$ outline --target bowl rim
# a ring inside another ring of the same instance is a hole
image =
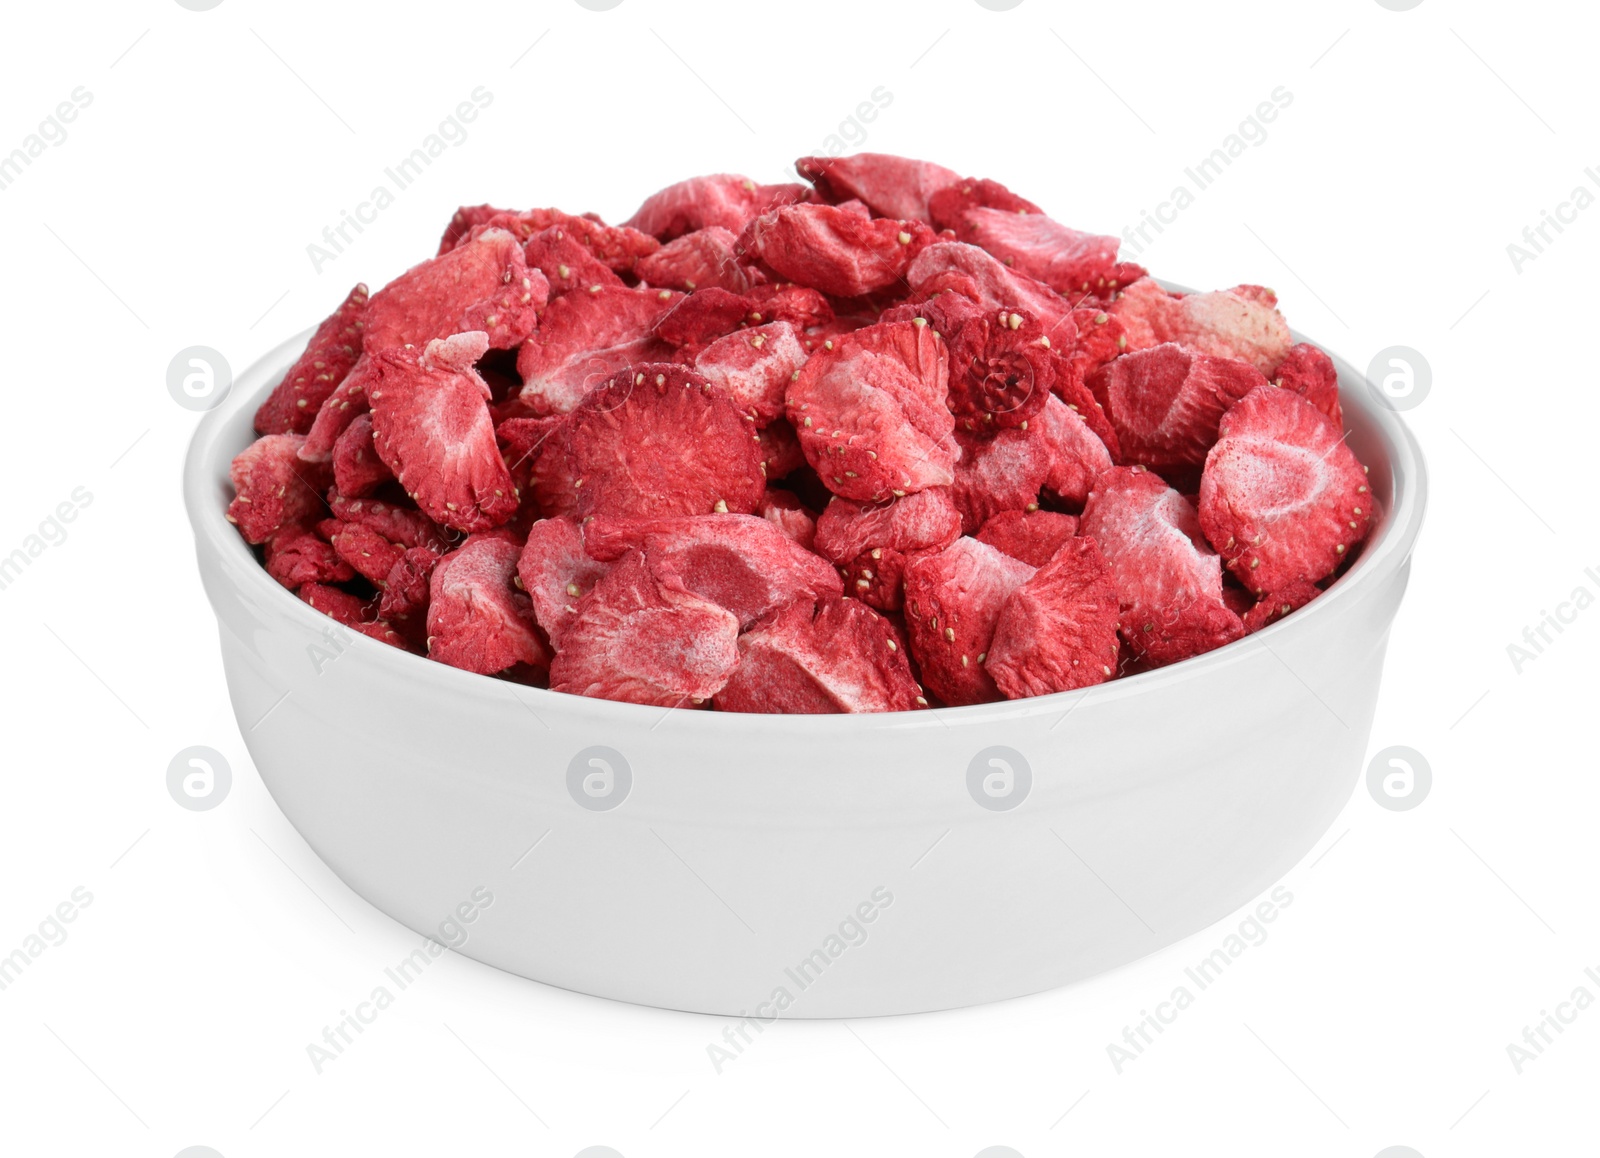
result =
[[[642,724],[654,729],[667,714],[677,714],[676,727],[687,727],[693,736],[717,737],[782,726],[822,738],[874,729],[977,724],[1066,715],[1087,699],[1119,698],[1213,675],[1298,632],[1309,631],[1326,616],[1382,584],[1409,560],[1421,529],[1427,501],[1427,469],[1421,446],[1399,412],[1381,400],[1369,377],[1329,350],[1338,370],[1343,408],[1358,414],[1376,431],[1388,464],[1392,492],[1380,525],[1349,569],[1317,599],[1267,627],[1224,646],[1177,663],[1074,690],[1014,700],[900,712],[804,715],[725,712],[629,703],[554,691],[465,671],[355,633],[348,647],[397,678],[418,681],[446,696],[512,688],[527,707],[582,717],[624,728]],[[325,629],[329,619],[272,578],[214,499],[216,480],[225,479],[236,450],[225,444],[224,434],[244,409],[252,413],[305,347],[316,327],[309,327],[262,354],[233,380],[225,399],[201,415],[185,455],[181,488],[199,554],[248,566],[228,567],[225,572],[246,575],[254,597],[270,602],[314,637]],[[1310,341],[1291,328],[1294,342]]]

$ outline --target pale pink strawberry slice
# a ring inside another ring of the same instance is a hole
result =
[[[723,390],[741,413],[750,415],[758,426],[766,426],[784,413],[787,388],[809,356],[789,322],[780,321],[738,330],[710,343],[695,357],[694,368],[706,379]]]
[[[284,527],[308,523],[327,511],[322,495],[332,481],[332,471],[325,466],[304,461],[299,454],[306,438],[297,434],[272,434],[261,436],[231,461],[230,478],[236,494],[227,509],[226,518],[237,525],[247,542],[260,545]]]
[[[524,382],[518,401],[529,415],[569,413],[590,391],[624,366],[640,361],[665,360],[670,350],[651,335],[659,319],[683,298],[666,291],[602,285],[597,289],[580,290],[554,299],[544,312],[539,329],[519,350],[516,369]]]
[[[1301,581],[1291,584],[1280,590],[1274,591],[1263,597],[1242,616],[1246,633],[1255,633],[1304,606],[1319,596],[1323,592],[1313,584]]]
[[[1304,397],[1338,427],[1343,428],[1343,418],[1339,392],[1337,369],[1330,356],[1316,346],[1309,343],[1301,343],[1291,347],[1283,360],[1272,372],[1270,376],[1275,385],[1292,390]]]
[[[1366,537],[1373,507],[1365,470],[1329,419],[1298,393],[1273,386],[1262,386],[1224,415],[1219,440],[1207,458],[1200,489],[1200,522],[1232,572],[1258,596],[1284,589],[1296,582],[1315,583],[1332,573]]]
[[[339,308],[319,325],[304,351],[256,412],[254,426],[258,433],[307,433],[326,399],[344,379],[356,362],[362,350],[368,292],[366,284],[357,284]]]
[[[963,537],[941,552],[918,559],[907,568],[905,579],[905,617],[911,648],[927,687],[947,705],[964,705],[998,700],[1001,694],[985,667],[996,624],[1007,598],[1034,574],[1035,568],[971,537]]]
[[[439,560],[432,570],[427,620],[429,658],[479,674],[496,674],[521,663],[543,668],[549,661],[549,654],[537,633],[528,597],[512,587],[520,550],[516,542],[501,535],[471,536],[458,548]]]
[[[517,571],[521,587],[529,595],[535,618],[548,637],[552,647],[559,651],[567,627],[575,617],[578,603],[611,568],[611,563],[594,560],[585,547],[584,525],[569,516],[539,520],[531,528],[519,560]]]
[[[1046,510],[1011,510],[999,513],[984,523],[975,536],[978,540],[996,548],[1032,566],[1041,567],[1077,532],[1078,520],[1075,516]]]
[[[290,525],[274,533],[265,543],[265,568],[270,575],[285,587],[295,589],[306,583],[334,584],[354,579],[355,572],[335,551],[331,544],[309,529],[298,525]]]
[[[929,200],[932,219],[939,228],[952,230],[959,241],[980,246],[1007,266],[1048,285],[1059,292],[1075,297],[1087,292],[1104,288],[1117,262],[1118,238],[1079,232],[1053,220],[1037,207],[995,182],[967,180],[937,191]]]
[[[720,226],[711,226],[683,235],[668,243],[655,253],[639,261],[635,268],[636,275],[647,285],[686,291],[715,286],[741,295],[751,288],[750,274],[740,262],[746,260],[738,247],[736,233]]]
[[[1201,464],[1217,437],[1218,422],[1231,405],[1267,381],[1249,364],[1229,358],[1215,357],[1169,342],[1128,354],[1098,369],[1088,384],[1114,428],[1124,462],[1156,467],[1193,466]]]
[[[372,296],[367,309],[364,350],[371,353],[411,344],[419,348],[433,340],[476,329],[488,336],[488,348],[509,349],[521,344],[538,324],[537,311],[545,306],[549,288],[542,274],[528,268],[520,241],[502,229],[487,229],[448,252],[413,267]]]
[[[550,664],[551,690],[671,708],[700,706],[721,690],[738,665],[738,617],[723,607],[654,577],[642,551],[625,556],[579,600],[574,618],[565,628],[561,649]]]
[[[963,530],[970,534],[1002,511],[1037,509],[1041,489],[1056,462],[1053,446],[1041,430],[1017,427],[1000,431],[991,438],[956,432],[961,454],[955,465],[951,494],[961,515]]]
[[[588,290],[594,286],[623,286],[623,282],[611,268],[601,261],[564,226],[558,225],[537,232],[527,239],[524,250],[528,266],[539,270],[547,281],[551,300],[572,291]]]
[[[1097,477],[1113,466],[1113,459],[1104,442],[1089,426],[1081,412],[1053,395],[1034,423],[1040,436],[1050,450],[1050,466],[1041,485],[1065,503],[1080,507]]]
[[[1070,539],[1005,601],[997,620],[985,667],[1003,694],[1012,699],[1055,693],[1098,684],[1110,679],[1118,666],[1119,596],[1109,567],[1092,537]]]
[[[928,705],[913,676],[904,650],[889,621],[856,599],[836,599],[817,608],[806,602],[794,603],[739,638],[739,666],[713,701],[718,710],[752,713],[812,713],[910,711]]]
[[[753,255],[783,277],[837,297],[851,298],[889,288],[904,289],[906,271],[919,251],[933,240],[933,230],[919,221],[873,218],[840,206],[805,204],[786,206],[750,220],[738,238],[738,249]]]
[[[504,460],[500,456],[488,407],[489,389],[472,365],[487,350],[487,335],[476,331],[430,342],[424,350],[401,348],[381,351],[373,356],[380,366],[379,382],[369,389],[376,448],[380,457],[422,510],[438,523],[472,533],[505,523],[517,512],[518,498]]]
[[[1248,362],[1264,376],[1280,365],[1293,343],[1287,324],[1273,303],[1258,294],[1231,289],[1175,296],[1167,293],[1151,279],[1143,278],[1124,289],[1108,309],[1123,322],[1129,349],[1139,350],[1165,342],[1176,342],[1205,354]]]
[[[1079,534],[1095,539],[1110,566],[1120,601],[1120,634],[1136,656],[1157,667],[1197,655],[1239,638],[1244,633],[1240,617],[1224,603],[1221,560],[1205,540],[1193,503],[1143,467],[1116,467],[1098,478],[1080,521]]]
[[[813,156],[797,159],[795,166],[800,175],[811,183],[820,200],[835,204],[853,199],[862,202],[875,216],[932,223],[927,202],[933,193],[960,180],[958,173],[934,163],[878,153],[858,153],[839,157]]]
[[[990,310],[1014,311],[1038,319],[1052,346],[1070,352],[1077,338],[1070,302],[1043,283],[1011,269],[977,245],[941,240],[922,249],[904,275],[918,300],[943,292],[955,292]]]
[[[335,443],[333,453],[333,466],[335,486],[339,493],[348,497],[362,497],[368,495],[383,483],[394,479],[393,473],[377,454],[373,440],[374,436],[370,413],[362,412],[354,418]]]
[[[700,229],[719,227],[738,233],[747,221],[773,208],[802,200],[808,192],[806,186],[796,183],[761,185],[744,176],[732,174],[717,174],[687,179],[664,188],[647,198],[625,225],[666,241]]]
[[[830,491],[848,498],[872,501],[952,483],[954,476],[954,420],[944,405],[948,387],[948,368],[944,344],[927,326],[898,322],[865,327],[832,341],[832,348],[814,351],[788,389],[787,412],[809,463]]]

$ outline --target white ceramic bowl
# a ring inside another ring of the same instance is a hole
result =
[[[952,1008],[1045,990],[1130,961],[1196,932],[1257,897],[1313,847],[1349,797],[1365,755],[1390,624],[1400,603],[1424,506],[1424,464],[1412,435],[1348,365],[1339,363],[1349,443],[1369,470],[1382,515],[1357,563],[1323,596],[1271,628],[1201,657],[1083,691],[972,707],[864,716],[759,716],[651,708],[542,691],[466,673],[346,632],[329,661],[328,621],[270,578],[225,516],[230,458],[250,442],[253,410],[307,342],[303,333],[256,363],[199,425],[186,460],[184,487],[205,588],[217,616],[229,692],[245,743],[274,799],[315,851],[356,892],[400,922],[486,963],[554,986],[647,1005],[728,1015],[846,1017]]]

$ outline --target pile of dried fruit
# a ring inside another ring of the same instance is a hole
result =
[[[260,438],[234,461],[231,518],[277,580],[348,628],[457,667],[593,697],[749,712],[890,711],[1023,697],[1074,689],[1218,648],[1307,603],[1350,560],[1374,513],[1364,469],[1343,442],[1336,370],[1321,349],[1293,342],[1271,291],[1254,286],[1178,296],[1117,257],[1117,240],[1070,230],[1000,184],[894,156],[801,159],[804,184],[764,185],[728,174],[691,179],[657,192],[622,226],[550,209],[462,208],[447,225],[438,253],[373,295],[356,286],[255,415]]]

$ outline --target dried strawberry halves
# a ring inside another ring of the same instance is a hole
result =
[[[681,366],[667,363],[642,363],[619,372],[590,394],[573,414],[568,435],[579,514],[636,517],[754,512],[766,484],[751,423],[739,415],[732,402],[706,379]]]
[[[1218,421],[1233,404],[1267,381],[1251,366],[1241,361],[1207,355],[1172,343],[1165,343],[1118,358],[1095,373],[1088,384],[1114,428],[1124,461],[1158,468],[1200,465],[1217,437]]]
[[[489,389],[472,365],[487,349],[487,337],[479,331],[430,342],[422,352],[404,348],[382,351],[375,356],[381,366],[379,382],[369,390],[377,452],[419,507],[438,523],[468,532],[482,531],[503,524],[517,512],[518,500],[508,469],[499,452],[488,408]]]
[[[809,356],[789,322],[778,321],[737,331],[711,342],[695,357],[694,368],[707,379],[723,390],[741,413],[750,415],[758,426],[766,426],[784,413],[787,388]]]
[[[651,334],[661,317],[684,299],[669,292],[605,285],[562,295],[550,303],[542,318],[539,330],[518,351],[517,370],[524,383],[517,402],[524,415],[564,414],[573,410],[587,393],[624,366],[641,361],[666,360],[671,349]]]
[[[972,316],[944,335],[950,358],[950,382],[948,404],[960,430],[982,434],[1025,425],[1041,411],[1051,396],[1056,370],[1050,343],[1037,319],[1011,311],[998,311]]]
[[[885,154],[858,153],[839,157],[813,156],[799,158],[794,165],[801,176],[811,182],[816,193],[823,201],[834,204],[859,199],[875,216],[932,223],[928,201],[933,193],[960,180],[959,174],[937,164]]]
[[[335,584],[353,579],[356,572],[338,555],[332,545],[313,532],[301,526],[287,526],[274,533],[265,543],[265,566],[268,573],[284,586],[293,589],[307,583]]]
[[[368,302],[368,290],[364,284],[358,284],[334,313],[319,325],[304,351],[256,412],[253,425],[258,433],[307,433],[324,402],[350,371],[362,351],[364,323]]]
[[[1120,244],[1118,238],[1079,232],[1053,220],[1035,205],[1011,193],[1002,185],[988,180],[968,180],[937,191],[930,199],[930,212],[936,227],[952,230],[959,241],[980,246],[1009,267],[1045,283],[1061,293],[1075,296],[1106,287],[1115,265]]]
[[[335,443],[333,451],[333,468],[336,488],[340,494],[353,498],[366,496],[383,483],[395,477],[377,454],[374,443],[374,435],[370,413],[362,412],[354,418]]]
[[[1292,347],[1270,376],[1276,385],[1289,389],[1303,396],[1338,427],[1344,426],[1340,401],[1337,370],[1330,356],[1316,346],[1309,343],[1301,343]]]
[[[1193,504],[1143,467],[1118,467],[1101,475],[1080,519],[1080,534],[1094,539],[1110,565],[1120,601],[1120,633],[1135,655],[1153,665],[1163,665],[1203,653],[1239,638],[1244,633],[1241,619],[1224,601],[1221,561],[1204,538]]]
[[[578,603],[575,614],[564,630],[561,648],[550,665],[551,690],[670,708],[699,706],[720,691],[738,665],[738,617],[717,604],[654,577],[642,551],[634,551],[618,563]]]
[[[732,174],[717,174],[692,178],[670,185],[647,198],[625,225],[666,241],[702,228],[719,227],[737,233],[748,220],[778,206],[802,200],[807,192],[806,186],[796,183],[760,185],[746,177]]]
[[[272,434],[261,436],[231,461],[230,478],[237,494],[227,508],[226,518],[237,525],[248,543],[261,544],[282,528],[310,521],[326,513],[322,493],[333,479],[327,466],[306,462],[298,456],[306,438],[297,434]]]
[[[448,252],[413,267],[371,297],[367,312],[364,348],[370,353],[410,344],[421,348],[429,341],[476,329],[488,335],[488,348],[509,349],[521,343],[537,326],[537,311],[547,303],[548,286],[542,274],[527,267],[522,246],[509,232],[490,228]]]
[[[1093,538],[1072,538],[1008,598],[999,613],[985,666],[1001,692],[1012,699],[1055,693],[1097,684],[1113,677],[1118,658],[1119,597],[1109,568]]]
[[[1200,522],[1232,572],[1257,595],[1280,590],[1296,582],[1317,582],[1333,572],[1366,536],[1373,508],[1365,471],[1330,420],[1296,392],[1263,385],[1223,416],[1220,438],[1207,459],[1200,490]]]
[[[898,610],[903,604],[903,578],[906,567],[920,557],[943,550],[961,536],[961,518],[948,488],[932,488],[880,503],[864,503],[842,498],[833,499],[816,521],[815,549],[840,567],[845,575],[847,593],[881,610]]]
[[[814,351],[788,389],[787,411],[808,461],[828,488],[843,497],[872,502],[951,483],[954,478],[954,421],[944,403],[948,390],[948,368],[944,344],[927,326],[898,322],[865,327],[833,341],[832,348]]]
[[[1001,609],[1011,594],[1034,574],[1035,568],[971,537],[963,537],[940,553],[924,557],[908,566],[905,577],[905,615],[910,645],[928,688],[944,702],[953,706],[998,700],[1002,695],[984,666]]]
[[[910,711],[927,704],[912,674],[906,655],[889,621],[857,600],[838,598],[816,609],[807,603],[792,604],[738,639],[740,665],[713,701],[718,710],[752,713],[812,713]]]
[[[1077,532],[1078,520],[1075,516],[1044,510],[1012,510],[999,513],[982,525],[975,538],[1035,567],[1043,566]]]
[[[1123,322],[1129,349],[1141,349],[1167,342],[1176,342],[1208,355],[1245,361],[1265,376],[1281,363],[1293,343],[1287,324],[1274,305],[1276,299],[1264,300],[1260,295],[1228,290],[1172,296],[1149,278],[1142,278],[1120,293],[1108,309]]]
[[[637,263],[635,273],[647,285],[690,291],[700,288],[715,287],[741,294],[750,289],[751,277],[741,263],[743,256],[737,245],[737,236],[733,231],[719,226],[712,226],[683,235]]]
[[[839,206],[805,204],[783,207],[749,221],[737,244],[784,277],[836,297],[851,298],[903,284],[906,271],[919,251],[933,240],[932,229],[920,222],[868,217]]]
[[[1243,621],[1246,633],[1254,633],[1271,624],[1312,601],[1321,594],[1321,590],[1313,584],[1302,582],[1291,583],[1283,589],[1271,592],[1265,596],[1244,614]]]
[[[501,535],[471,536],[463,545],[439,560],[432,570],[427,620],[429,658],[478,674],[495,674],[521,663],[541,667],[549,663],[549,655],[536,630],[528,598],[512,586],[520,550],[517,543]]]
[[[531,528],[516,568],[520,584],[530,598],[535,619],[545,631],[553,648],[560,651],[565,631],[575,616],[578,603],[611,568],[611,563],[593,559],[585,548],[584,526],[569,516],[541,519]]]

